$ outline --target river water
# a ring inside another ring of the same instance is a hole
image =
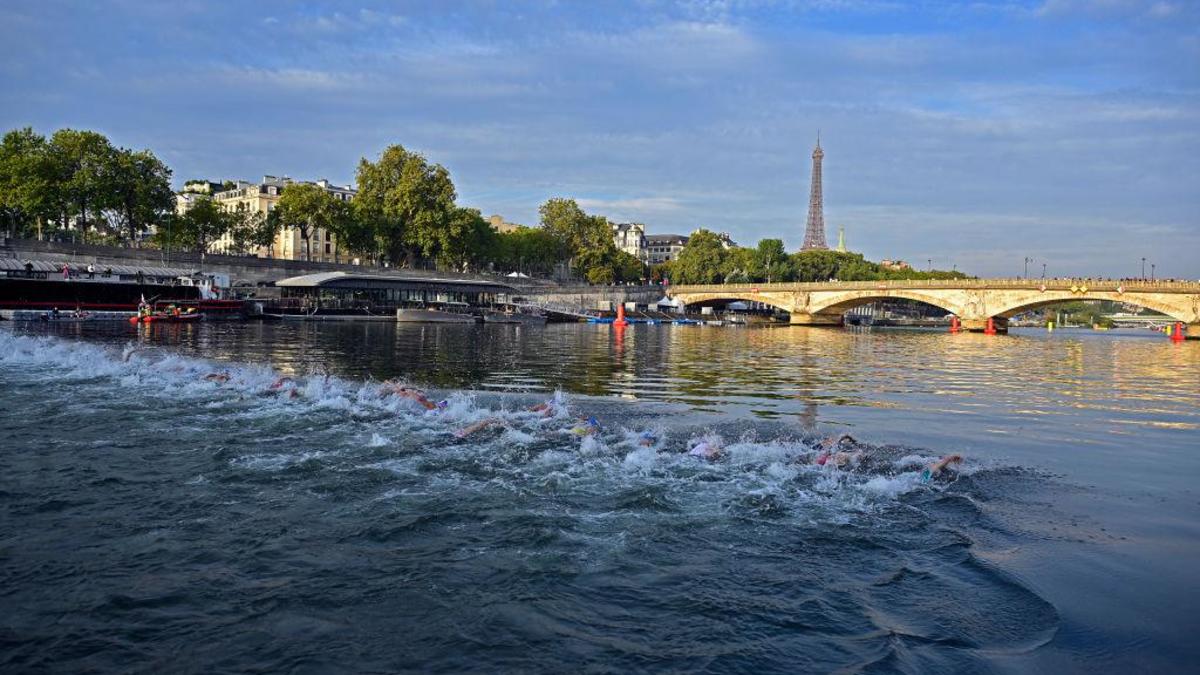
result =
[[[0,668],[7,672],[151,671],[156,672],[569,671],[1190,672],[1200,654],[1200,495],[1200,343],[1175,344],[1150,332],[1016,331],[1007,337],[897,330],[561,325],[543,327],[252,323],[186,326],[0,325]],[[813,464],[821,438],[851,433],[862,453],[843,466]],[[380,389],[388,377],[410,381],[446,403],[434,412]],[[924,482],[922,466],[952,451],[966,456],[960,469]],[[686,454],[701,439],[723,450],[714,462]],[[483,419],[492,425],[463,439],[453,433]],[[598,419],[598,433],[585,433],[587,415]],[[527,409],[549,400],[549,414]]]

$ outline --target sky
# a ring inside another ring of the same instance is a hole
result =
[[[537,224],[537,207],[549,197],[574,197],[588,212],[646,224],[648,233],[688,233],[699,227],[727,232],[743,246],[773,236],[796,250],[804,238],[813,145],[819,132],[824,152],[825,217],[831,246],[844,225],[849,248],[875,260],[885,257],[986,276],[1020,276],[1029,256],[1029,275],[1069,276],[1140,277],[1143,257],[1159,277],[1200,278],[1200,3],[1193,0],[912,0],[775,0],[396,2],[81,2],[2,0],[0,4],[0,131],[29,125],[46,135],[61,127],[97,129],[125,148],[149,148],[173,168],[177,185],[190,178],[255,180],[267,174],[351,184],[359,158],[374,158],[389,144],[401,144],[450,169],[461,204],[520,223]]]

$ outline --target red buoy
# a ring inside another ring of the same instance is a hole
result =
[[[1170,335],[1171,340],[1175,342],[1182,342],[1185,338],[1183,325],[1180,321],[1175,323],[1174,330]]]
[[[614,326],[626,326],[627,322],[625,316],[625,309],[623,304],[618,306],[617,314],[617,318],[613,323]]]
[[[986,327],[984,333],[987,335],[995,335],[997,332],[994,323],[994,318],[990,316],[987,320]]]
[[[951,316],[950,333],[956,333],[960,332],[961,328],[960,322],[957,316]]]

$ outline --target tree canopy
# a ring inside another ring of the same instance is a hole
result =
[[[173,211],[174,199],[170,184],[171,170],[148,150],[137,151],[114,147],[106,137],[96,132],[67,129],[58,130],[48,140],[28,127],[7,132],[0,143],[0,218],[18,235],[42,237],[48,225],[57,230],[76,229],[87,240],[90,231],[106,228],[109,233],[135,242],[146,231],[166,221]]]

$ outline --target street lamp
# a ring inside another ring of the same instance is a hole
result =
[[[1042,278],[1044,281],[1046,277],[1046,263],[1043,263],[1043,267]]]
[[[928,270],[931,271],[932,271],[932,259],[929,259],[927,260],[928,264]]]
[[[1142,280],[1145,280],[1146,275],[1145,274],[1145,270],[1146,258],[1142,256],[1141,261],[1142,265],[1141,276]]]
[[[1024,278],[1028,279],[1028,266],[1029,262],[1033,261],[1032,257],[1026,256],[1024,258]]]
[[[1151,281],[1155,281],[1155,269],[1156,265],[1153,263],[1151,263]]]

